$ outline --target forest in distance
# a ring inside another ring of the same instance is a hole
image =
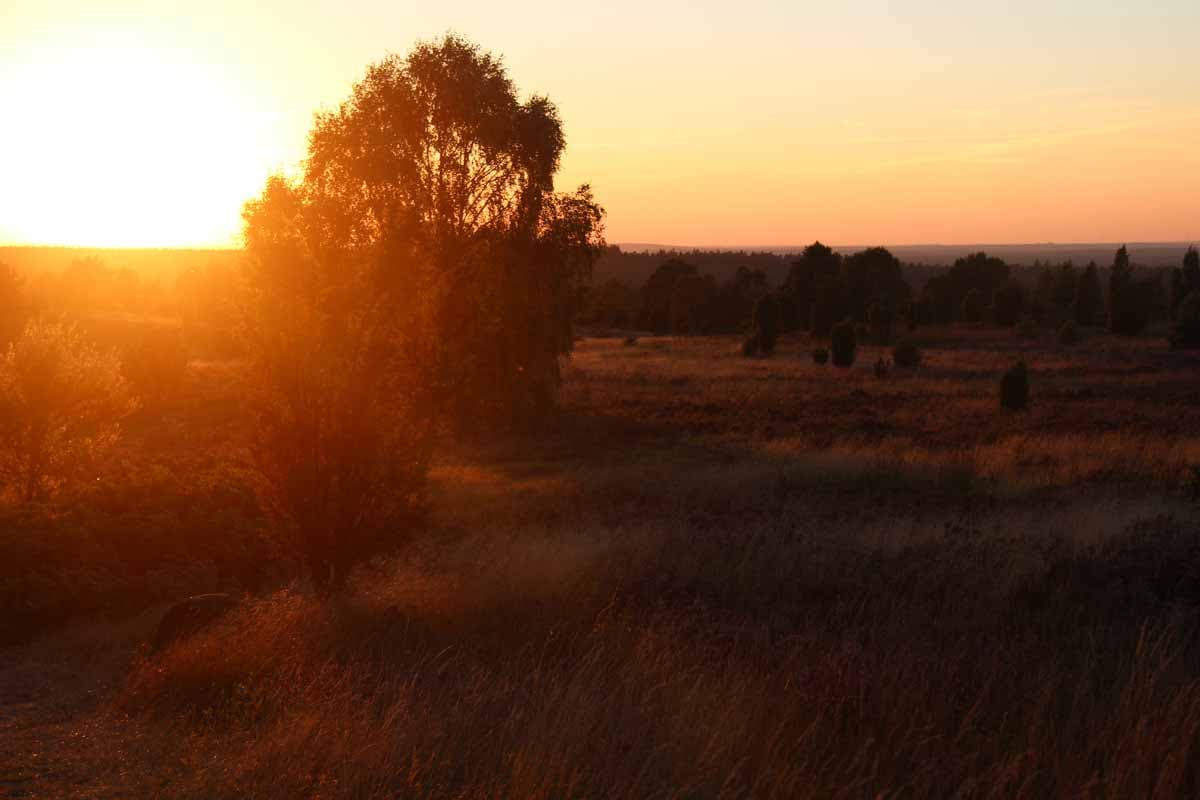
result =
[[[1200,255],[1194,244],[796,247],[746,252],[611,244],[602,186],[560,187],[567,125],[550,97],[521,93],[502,58],[455,33],[370,63],[340,103],[312,115],[302,170],[270,175],[243,204],[238,249],[0,248],[0,798],[335,798],[1184,798],[1200,796]]]

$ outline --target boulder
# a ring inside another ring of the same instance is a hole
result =
[[[155,631],[152,642],[154,651],[158,651],[181,639],[192,635],[221,618],[238,605],[238,600],[232,595],[220,593],[214,593],[194,596],[177,603],[166,612]]]

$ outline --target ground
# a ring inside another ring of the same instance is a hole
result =
[[[0,794],[13,797],[561,797],[1190,796],[1200,789],[1195,748],[1200,740],[1200,508],[1194,503],[1200,454],[1199,360],[1149,339],[1119,340],[1095,333],[1071,348],[1002,331],[919,331],[924,363],[877,378],[872,367],[888,350],[864,346],[850,371],[813,364],[807,338],[786,338],[772,358],[746,359],[732,338],[583,339],[565,368],[561,410],[533,434],[480,444],[446,443],[435,468],[431,527],[400,556],[362,570],[346,598],[320,603],[299,583],[262,588],[228,622],[157,657],[143,647],[164,605],[107,618],[85,617],[0,652]],[[169,463],[184,439],[235,463],[236,364],[192,364],[190,416],[144,418],[127,436],[128,452]],[[998,374],[1020,358],[1031,366],[1032,408],[1014,414],[998,407]]]

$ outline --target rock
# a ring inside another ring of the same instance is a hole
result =
[[[193,635],[222,617],[238,605],[238,600],[230,594],[213,593],[194,596],[180,602],[170,608],[159,623],[152,640],[153,650],[159,651],[180,639]]]

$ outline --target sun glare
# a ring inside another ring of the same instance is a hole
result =
[[[256,106],[223,65],[189,52],[154,46],[127,35],[91,36],[70,46],[34,51],[24,60],[6,65],[8,75],[0,74],[0,102],[12,112],[0,132],[0,172],[13,190],[0,192],[0,238],[18,242],[130,247],[234,245],[238,237],[240,203],[259,189],[268,169],[279,166],[279,154],[271,152],[273,122],[269,110]]]

